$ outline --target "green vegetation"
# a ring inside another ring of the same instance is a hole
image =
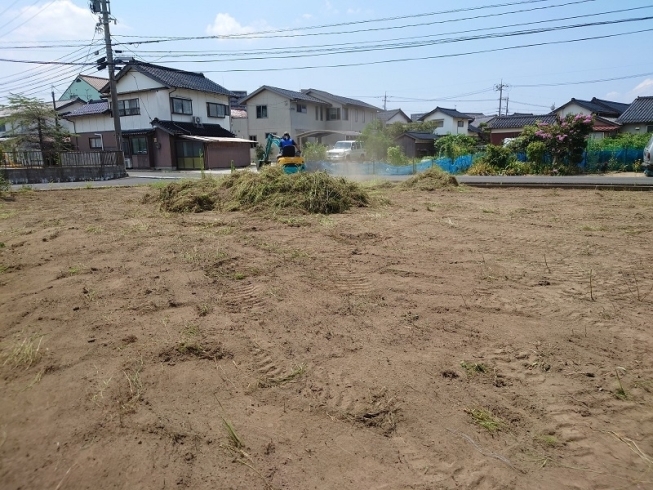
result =
[[[2,176],[0,176],[0,197],[3,197],[10,189],[10,184],[8,180],[7,180]]]
[[[392,146],[387,149],[387,161],[392,165],[408,165],[409,161],[408,157],[404,154],[403,149],[399,146]]]
[[[477,141],[475,137],[464,135],[453,135],[449,134],[438,138],[435,143],[435,150],[438,155],[446,157],[454,161],[461,156],[473,153],[477,145]]]
[[[327,146],[320,143],[306,142],[302,148],[302,155],[306,161],[322,161],[326,160]]]
[[[494,416],[488,411],[484,409],[469,409],[465,411],[471,416],[474,423],[485,429],[489,432],[495,432],[502,428],[503,424],[501,420]]]

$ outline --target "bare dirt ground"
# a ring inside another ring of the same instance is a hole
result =
[[[24,192],[0,203],[0,486],[4,489],[216,489],[496,489],[653,489],[653,334],[651,330],[653,201],[650,193],[532,190],[384,191],[391,204],[354,210],[344,215],[264,218],[243,213],[163,214],[156,205],[140,203],[147,188]]]

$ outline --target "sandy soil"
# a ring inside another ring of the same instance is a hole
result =
[[[141,204],[146,188],[18,193],[13,201],[0,201],[0,487],[4,489],[216,489],[496,489],[580,489],[653,488],[653,334],[651,330],[653,201],[648,193],[579,191],[462,189],[437,193],[385,191],[392,204],[329,217],[267,218],[241,214],[164,215],[152,204]]]

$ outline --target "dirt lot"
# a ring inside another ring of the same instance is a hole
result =
[[[535,190],[384,191],[391,204],[353,210],[345,215],[267,218],[240,213],[166,214],[140,200],[148,188],[17,193],[15,200],[0,201],[0,483],[2,489],[133,489],[137,488],[306,489],[580,489],[653,488],[653,334],[651,330],[653,198],[649,193]]]

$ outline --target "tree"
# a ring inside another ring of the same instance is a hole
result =
[[[43,151],[52,151],[57,152],[70,150],[70,133],[58,124],[56,111],[50,105],[36,98],[30,98],[14,94],[8,96],[9,103],[1,108],[7,114],[2,121],[9,124],[8,136],[12,138],[12,143],[15,148],[36,149]]]
[[[404,123],[397,122],[386,126],[380,119],[374,119],[364,128],[360,138],[363,141],[367,155],[372,158],[382,160],[386,159],[388,155],[388,149],[394,146],[396,138],[409,131],[418,132],[433,132],[436,123],[432,121]]]
[[[530,145],[532,153],[534,148],[531,144],[535,142],[543,142],[547,151],[553,158],[553,165],[566,165],[570,167],[576,165],[582,161],[582,156],[587,144],[587,138],[592,130],[594,121],[592,115],[570,114],[563,119],[558,118],[553,124],[541,123],[525,127],[517,143],[517,147],[523,151],[527,151]]]
[[[438,154],[443,155],[452,160],[453,163],[458,157],[472,153],[475,147],[477,142],[475,138],[467,135],[453,135],[449,134],[438,138],[435,142],[435,149]]]

